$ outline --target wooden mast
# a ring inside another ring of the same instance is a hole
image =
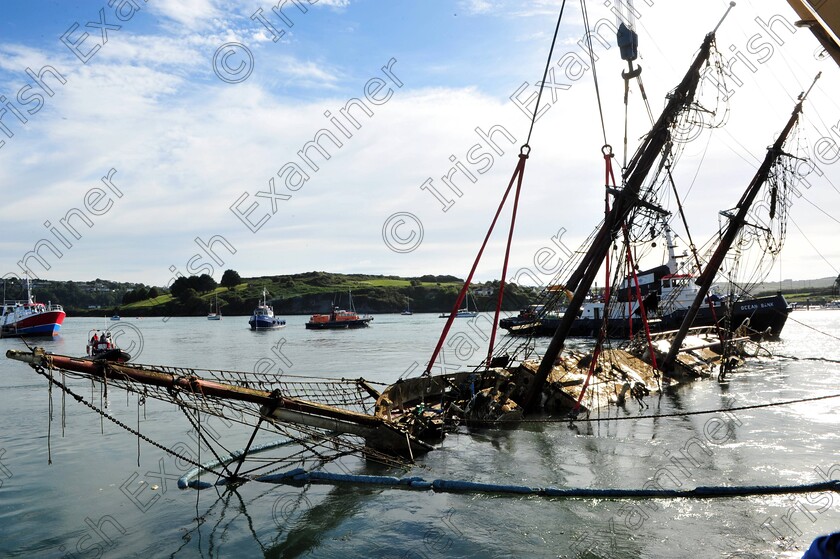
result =
[[[692,325],[701,306],[727,253],[746,222],[746,216],[761,188],[769,176],[773,166],[779,157],[785,154],[782,148],[789,134],[797,122],[802,111],[803,102],[820,76],[819,73],[808,91],[801,95],[786,125],[773,145],[769,147],[764,160],[736,206],[737,212],[730,220],[715,251],[696,282],[700,288],[676,335],[672,340],[669,351],[660,368],[666,373],[671,372],[677,355],[689,329]]]
[[[575,291],[572,297],[524,399],[523,405],[528,412],[537,407],[541,391],[556,359],[562,350],[566,339],[614,238],[633,209],[643,204],[639,197],[643,183],[661,152],[671,139],[671,129],[680,112],[692,103],[701,77],[701,70],[709,58],[715,35],[714,31],[707,34],[699,51],[682,81],[669,95],[666,107],[628,165],[624,175],[626,179],[623,189],[615,194],[614,204],[586,254],[567,282],[567,289]]]

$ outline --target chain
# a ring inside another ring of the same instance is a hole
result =
[[[92,404],[63,384],[46,373],[41,365],[33,365],[35,371],[48,379],[50,383],[55,385],[74,398],[80,403],[88,407],[110,421],[148,443],[181,460],[199,468],[202,470],[210,472],[222,478],[227,477],[222,474],[214,470],[209,469],[201,464],[185,456],[174,451],[144,435],[137,430],[130,427],[101,409]]]

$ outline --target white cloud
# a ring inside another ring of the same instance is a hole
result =
[[[466,0],[459,3],[468,13],[481,14],[488,13],[494,10],[495,8],[494,4],[488,0]]]
[[[276,173],[321,129],[336,130],[323,111],[338,116],[350,97],[363,98],[366,79],[357,68],[344,68],[327,54],[316,60],[289,44],[287,51],[256,46],[257,72],[243,84],[227,84],[215,79],[208,63],[215,46],[238,31],[210,22],[207,34],[195,31],[116,37],[86,66],[68,62],[68,81],[25,126],[19,125],[1,152],[0,182],[7,190],[7,233],[0,246],[0,269],[15,269],[18,258],[48,233],[42,221],[58,222],[112,166],[125,196],[49,271],[49,277],[83,279],[99,276],[161,284],[168,281],[170,264],[182,270],[196,250],[194,239],[223,235],[239,249],[226,263],[246,276],[318,269],[391,273],[465,273],[509,179],[529,121],[505,95],[492,96],[479,87],[430,87],[417,81],[417,64],[400,54],[396,72],[407,84],[369,118],[357,115],[362,125],[331,156],[299,191],[286,191]],[[673,172],[683,192],[703,165],[686,204],[697,240],[711,237],[718,225],[718,211],[733,205],[755,169],[742,159],[745,150],[760,157],[789,114],[800,88],[790,81],[810,82],[812,41],[803,32],[791,37],[762,65],[745,49],[746,41],[761,30],[750,11],[726,23],[719,36],[720,50],[732,57],[731,45],[754,62],[755,73],[742,63],[733,67],[742,83],[731,100],[732,118],[724,133],[688,146],[682,162]],[[577,247],[600,219],[603,202],[602,139],[590,74],[571,82],[558,65],[556,79],[572,83],[571,89],[543,93],[548,110],[535,127],[521,202],[513,267],[533,266],[533,254],[564,226],[568,246]],[[667,27],[677,8],[656,5],[639,20],[661,32],[654,37],[643,35],[645,85],[655,115],[693,56],[709,24],[701,21],[684,30]],[[623,64],[615,48],[599,52],[598,70],[610,142],[620,155],[623,131]],[[836,69],[830,69],[806,105],[808,141],[831,136],[830,127],[840,120]],[[414,253],[398,254],[388,250],[381,238],[384,219],[397,211],[411,211],[424,222],[425,241]],[[260,204],[255,219],[271,210],[269,200],[253,196],[267,189],[273,176],[279,191],[292,194],[257,234],[251,233],[228,209],[243,192]],[[810,205],[795,201],[791,215],[829,259],[840,264],[834,227]],[[517,138],[513,144],[496,136],[505,156],[494,155],[492,168],[481,174],[465,155],[480,140],[474,128],[486,130],[501,124]],[[791,228],[784,276],[832,274]],[[1,45],[10,58],[3,69],[21,73],[22,65],[66,61],[28,47]],[[649,124],[635,82],[631,90],[630,145],[634,146]],[[814,176],[807,197],[831,214],[840,195]],[[454,165],[451,156],[474,171],[475,184],[459,173],[455,178],[461,197],[441,181]],[[119,246],[120,256],[142,271],[121,276],[108,251],[95,250],[100,244]],[[498,273],[498,238],[494,238],[481,274],[486,278]],[[448,211],[421,185],[429,178],[454,204]],[[840,186],[840,165],[824,165],[825,177]],[[530,59],[530,45],[518,43],[511,59]],[[251,5],[223,11],[215,17],[232,19]],[[311,88],[312,96],[300,99],[303,85]]]
[[[219,2],[212,0],[156,0],[148,5],[149,9],[189,29],[194,30],[206,29],[214,19],[222,18],[222,12],[218,9]]]
[[[23,72],[25,68],[29,67],[35,69],[39,68],[48,63],[48,57],[43,51],[20,44],[4,43],[0,43],[0,70],[5,70],[11,72]]]
[[[347,8],[350,4],[350,0],[317,0],[317,6],[324,6],[334,8]]]
[[[270,13],[271,8],[277,5],[277,1],[261,3],[244,0],[155,0],[154,4],[148,4],[149,8],[154,12],[191,31],[206,31],[210,29],[222,29],[233,25],[237,22],[241,23],[243,27],[251,27],[250,17],[260,8],[265,12]],[[335,10],[345,9],[350,6],[350,0],[299,0],[303,9],[307,11],[311,8],[325,7]]]
[[[495,15],[499,17],[541,17],[552,16],[556,19],[564,2],[560,0],[532,0],[528,2],[523,2],[512,0],[461,0],[458,5],[469,14],[483,14]],[[567,2],[566,14],[577,9],[572,2]]]
[[[289,56],[282,56],[276,59],[277,63],[276,68],[279,73],[294,80],[296,86],[334,87],[339,79],[338,70],[322,63],[316,63],[312,61],[307,61],[299,60]]]

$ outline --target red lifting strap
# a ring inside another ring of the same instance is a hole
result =
[[[601,326],[599,330],[587,375],[571,414],[575,415],[579,412],[580,406],[595,370],[602,348],[608,326],[609,306],[609,302],[611,295],[610,274],[610,265],[609,250],[606,251],[605,258],[605,284],[603,300],[604,300],[604,309]],[[611,185],[615,188],[615,179],[611,164],[613,155],[611,146],[606,145],[602,147],[605,165],[605,218],[609,213],[610,209],[609,200],[609,194],[608,190]]]
[[[605,166],[605,220],[609,214],[610,210],[608,189],[611,187],[616,188],[615,178],[612,167],[612,161],[613,155],[611,146],[607,145],[602,147],[602,152],[604,156]],[[610,254],[608,250],[605,256],[605,272],[604,305],[604,322],[605,328],[607,323],[607,314],[608,306],[611,295],[611,283]]]
[[[643,302],[639,283],[630,247],[629,233],[625,223],[622,227],[624,232],[626,251],[627,263],[632,272],[635,287],[636,295],[643,324],[647,342],[651,358],[651,364],[655,371],[658,367],[655,353],[653,349],[649,326],[646,313]],[[632,323],[632,314],[631,316],[631,325]]]
[[[515,181],[517,182],[516,197],[508,240],[508,245],[505,260],[505,268],[502,274],[500,297],[496,312],[496,320],[498,320],[499,309],[501,302],[501,293],[503,293],[504,279],[506,272],[509,252],[516,212],[526,160],[531,148],[525,144],[519,155],[519,160],[488,230],[468,276],[458,296],[427,366],[424,374],[429,374],[433,365],[436,361],[453,322],[472,281],[476,269],[480,261],[488,241],[493,231]],[[493,329],[495,335],[496,322]],[[491,348],[493,342],[491,336]]]
[[[500,280],[500,284],[496,307],[490,337],[487,358],[487,366],[489,367],[491,363],[494,346],[504,294],[505,284],[511,247],[517,214],[522,182],[524,175],[524,162],[528,155],[520,155],[522,164],[518,177],[512,212],[504,261]]]

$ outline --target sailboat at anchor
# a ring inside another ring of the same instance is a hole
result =
[[[214,305],[211,305],[211,309],[206,318],[209,320],[217,321],[222,320],[222,314],[219,307],[218,302],[218,296],[215,299]]]
[[[406,307],[401,313],[401,315],[406,316],[414,315],[410,308],[410,298],[407,298]]]
[[[473,310],[470,310],[469,303],[469,299],[473,296],[469,292],[465,298],[464,296],[464,307],[459,309],[454,312],[454,318],[470,318],[478,316],[477,305],[473,297]],[[453,315],[453,313],[441,313],[438,318],[448,318]]]

